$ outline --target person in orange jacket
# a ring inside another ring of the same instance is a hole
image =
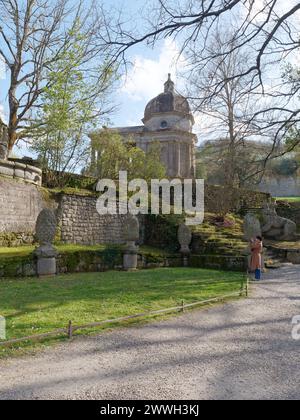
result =
[[[261,280],[262,262],[263,242],[262,237],[258,236],[256,238],[251,240],[251,263],[250,265],[251,271],[255,272],[255,279],[257,280]]]

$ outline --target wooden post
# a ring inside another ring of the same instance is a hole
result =
[[[73,333],[72,322],[70,319],[68,326],[68,338],[71,340],[73,336]]]
[[[182,308],[181,312],[184,312],[184,301],[182,299]]]
[[[240,297],[244,296],[243,295],[244,287],[244,281],[242,280],[240,291]]]
[[[246,286],[246,297],[250,296],[249,295],[249,278],[247,275]]]

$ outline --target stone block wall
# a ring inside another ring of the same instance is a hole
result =
[[[289,219],[293,221],[297,224],[298,228],[300,225],[300,204],[298,203],[294,203],[290,205],[287,203],[280,203],[277,208],[277,212],[279,216]]]
[[[45,205],[40,189],[34,184],[25,182],[0,176],[0,246],[17,246],[32,243],[35,229],[35,224],[39,213]]]
[[[297,177],[287,176],[278,177],[265,178],[258,187],[260,191],[269,193],[275,197],[285,197],[300,196],[300,179]]]
[[[60,199],[59,210],[59,214],[61,237],[62,243],[69,243],[85,245],[108,244],[123,244],[123,240],[122,229],[125,216],[121,215],[98,215],[96,208],[96,204],[97,198],[92,196],[62,195]]]
[[[233,189],[229,191],[223,186],[218,186],[212,185],[205,183],[205,211],[211,213],[216,213],[219,211],[219,207],[223,205],[222,200],[227,203],[229,203],[230,211],[233,212],[239,212],[246,209],[262,208],[266,202],[268,202],[270,198],[270,194],[258,191],[254,191],[245,189]]]
[[[59,224],[57,239],[68,244],[92,245],[103,244],[123,244],[123,225],[126,215],[109,215],[101,216],[97,213],[96,206],[97,197],[91,193],[87,195],[58,193],[50,192],[48,198],[44,199],[45,195],[40,187],[22,177],[26,173],[21,171],[19,179],[12,175],[0,176],[0,246],[15,246],[34,243],[35,224],[39,213],[45,206],[57,209]],[[169,216],[159,224],[163,227],[158,229],[156,220],[150,231],[156,232],[156,239],[167,239],[172,248],[177,248],[177,227],[180,223]],[[262,207],[263,203],[269,197],[265,194],[248,191],[243,191],[238,194],[237,202],[233,205],[234,209],[239,209],[244,206],[253,207]],[[207,212],[215,212],[216,196],[224,193],[222,187],[206,186],[205,208]],[[146,221],[151,218],[141,218],[141,244],[147,239]],[[155,238],[152,237],[151,245]]]

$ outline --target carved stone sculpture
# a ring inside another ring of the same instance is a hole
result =
[[[188,266],[188,258],[191,252],[190,247],[190,246],[192,239],[192,233],[190,229],[187,225],[183,224],[182,223],[179,227],[178,232],[178,240],[181,248],[180,251],[181,255],[182,253],[183,261],[183,266]]]
[[[261,227],[260,222],[257,217],[254,213],[248,212],[250,213],[247,213],[244,219],[243,232],[244,230],[244,236],[247,241],[249,241],[253,238],[255,238],[258,236],[262,236],[262,231]]]
[[[123,268],[127,271],[132,270],[136,270],[137,268],[138,251],[138,247],[136,243],[139,239],[139,222],[136,216],[128,215],[125,220],[123,231],[124,239],[126,243],[124,252],[123,257]]]
[[[56,232],[57,224],[57,220],[53,210],[47,209],[43,209],[39,215],[36,224],[36,238],[40,245],[35,251],[34,253],[38,259],[37,264],[37,272],[39,276],[50,276],[56,274],[56,262],[57,252],[52,244],[54,240]]]
[[[263,221],[262,232],[264,237],[270,239],[281,241],[287,241],[295,239],[297,228],[296,224],[292,221],[288,219],[278,216],[276,210],[276,205],[272,204],[264,206],[263,213]]]
[[[190,246],[192,239],[192,234],[190,229],[187,225],[183,224],[182,223],[179,227],[178,232],[178,240],[181,247],[180,252],[180,253],[189,255],[191,253],[189,245]]]

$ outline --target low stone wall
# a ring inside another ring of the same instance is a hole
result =
[[[120,250],[111,250],[108,254],[108,249],[104,252],[90,251],[81,251],[70,253],[61,253],[57,259],[57,273],[60,274],[86,272],[102,272],[111,269],[120,269],[122,266],[122,255]],[[1,259],[1,253],[0,255],[0,278],[23,277],[32,277],[37,275],[37,264],[34,256],[9,258]]]
[[[75,273],[92,272],[103,272],[109,270],[122,270],[122,248],[108,248],[103,251],[82,251],[66,252],[60,253],[57,259],[57,274]],[[37,275],[37,267],[36,260],[32,255],[24,257],[12,257],[1,259],[0,253],[0,278],[10,278],[33,277]],[[138,269],[146,269],[164,267],[178,267],[182,266],[182,259],[180,255],[160,255],[156,253],[154,257],[151,253],[147,253],[140,252],[138,256]]]
[[[18,162],[4,160],[0,160],[0,176],[5,176],[30,183],[38,186],[42,186],[42,171],[38,168]]]
[[[229,271],[246,272],[248,263],[247,257],[241,256],[233,256],[211,255],[192,255],[190,258],[189,266],[199,268],[203,268],[221,270]]]
[[[283,248],[285,247],[279,248],[278,246],[274,246],[268,245],[267,248],[272,251],[273,254],[283,261],[285,261],[294,264],[300,264],[300,249]]]

